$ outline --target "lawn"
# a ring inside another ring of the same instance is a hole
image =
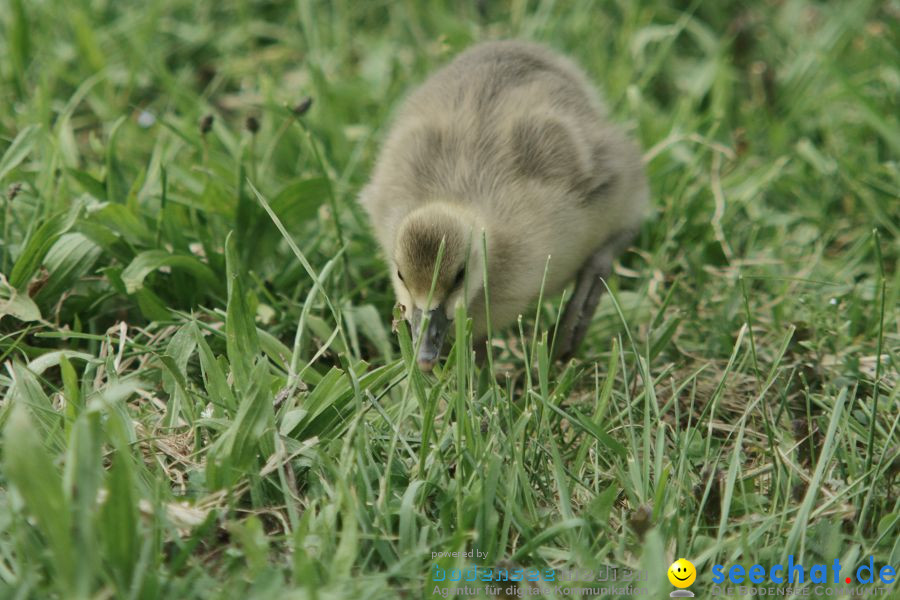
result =
[[[474,559],[432,555],[478,550],[481,568],[640,569],[645,597],[665,597],[672,589],[665,570],[679,556],[695,563],[698,595],[711,589],[714,565],[841,562],[841,581],[863,563],[900,567],[900,269],[900,4],[897,0],[716,2],[391,1],[199,2],[192,0],[0,0],[0,598],[432,598],[434,574],[467,568]],[[655,212],[619,263],[578,358],[564,365],[547,360],[560,298],[547,298],[517,326],[496,335],[486,367],[477,367],[463,321],[445,363],[427,375],[416,370],[406,326],[392,331],[392,295],[386,267],[357,200],[394,108],[407,90],[474,41],[511,37],[543,41],[575,58],[604,92],[613,115],[641,140]]]

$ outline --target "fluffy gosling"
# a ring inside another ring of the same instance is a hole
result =
[[[582,71],[566,58],[545,47],[530,43],[508,41],[476,44],[434,74],[404,101],[384,142],[371,177],[360,198],[389,263],[396,297],[415,336],[420,334],[417,358],[420,369],[430,370],[439,358],[445,332],[462,302],[473,321],[473,335],[477,341],[487,337],[484,282],[486,265],[491,328],[497,330],[511,323],[537,300],[549,257],[545,293],[557,293],[575,278],[575,290],[561,318],[553,354],[558,358],[569,358],[583,339],[616,256],[631,242],[647,210],[648,190],[638,147],[607,119],[606,108]],[[486,238],[487,256],[482,256],[482,236]]]

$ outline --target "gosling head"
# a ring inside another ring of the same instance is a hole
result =
[[[476,217],[455,207],[451,208],[434,203],[413,211],[403,219],[398,228],[394,243],[392,280],[397,299],[416,341],[427,318],[418,347],[417,361],[421,370],[430,371],[439,358],[445,336],[460,305],[468,306],[483,289],[483,264],[481,248],[481,226]]]

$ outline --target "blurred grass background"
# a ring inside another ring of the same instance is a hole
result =
[[[0,0],[0,382],[0,595],[13,598],[386,598],[431,596],[433,563],[447,570],[471,564],[464,559],[431,560],[431,552],[487,551],[481,566],[646,569],[650,593],[669,593],[664,569],[679,555],[699,568],[695,592],[707,589],[713,564],[840,561],[849,577],[858,561],[900,565],[898,322],[900,234],[900,2],[777,0],[759,2],[345,1],[249,2]],[[557,314],[552,298],[493,343],[494,376],[475,367],[464,335],[436,374],[423,376],[411,365],[407,332],[391,333],[391,293],[384,266],[354,195],[364,181],[392,109],[408,89],[472,42],[510,37],[543,41],[577,59],[603,91],[616,118],[644,145],[656,213],[617,270],[578,361],[550,365],[544,332]]]

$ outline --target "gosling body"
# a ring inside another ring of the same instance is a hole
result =
[[[536,44],[508,41],[479,44],[464,52],[409,95],[396,114],[361,200],[389,263],[396,297],[416,330],[426,314],[440,324],[426,328],[419,356],[420,365],[428,369],[437,358],[442,330],[453,317],[458,303],[466,303],[476,339],[488,335],[483,267],[486,263],[491,329],[498,331],[529,309],[539,295],[546,268],[545,295],[558,292],[576,277],[576,290],[564,316],[557,355],[571,354],[578,345],[599,297],[599,278],[609,275],[612,259],[632,238],[646,212],[648,192],[638,148],[607,117],[607,110],[581,70],[561,55]],[[486,241],[487,255],[482,257],[482,235]],[[573,306],[581,291],[582,301]],[[440,266],[435,261],[442,250]]]

